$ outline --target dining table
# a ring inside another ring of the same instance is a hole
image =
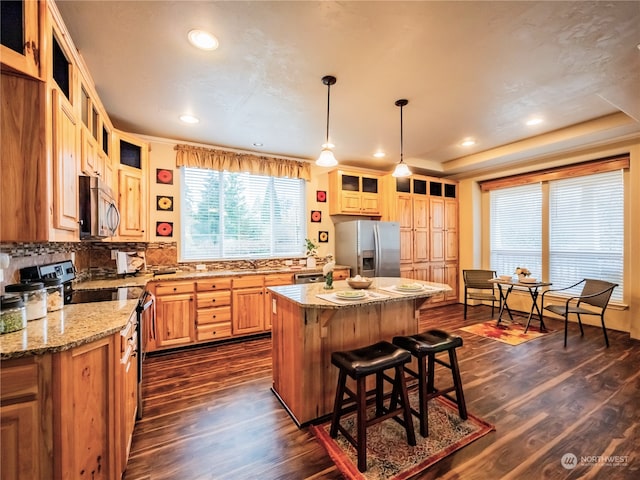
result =
[[[499,325],[502,319],[502,314],[506,308],[512,320],[511,311],[508,305],[508,298],[513,289],[524,290],[528,291],[532,300],[532,304],[528,316],[524,332],[527,332],[534,314],[537,314],[540,324],[540,331],[546,331],[546,327],[544,324],[542,313],[536,302],[542,288],[551,286],[553,283],[539,281],[535,279],[517,278],[512,277],[508,279],[504,278],[498,278],[490,279],[489,282],[496,284],[499,290],[500,302],[500,307],[497,320],[497,325]]]

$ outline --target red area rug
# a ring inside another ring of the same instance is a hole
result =
[[[340,432],[335,440],[329,436],[330,422],[310,427],[317,439],[321,443],[345,478],[351,480],[399,480],[406,479],[422,471],[456,451],[494,430],[495,427],[470,414],[467,420],[462,420],[458,415],[457,406],[446,399],[439,397],[429,402],[429,437],[425,438],[419,434],[419,426],[417,418],[413,415],[417,446],[408,446],[404,427],[391,419],[367,428],[367,472],[359,472],[357,468],[357,456],[354,448]],[[341,422],[355,438],[355,413],[343,417]],[[417,391],[410,394],[411,405],[417,405]]]
[[[461,330],[477,335],[493,339],[514,346],[537,338],[553,332],[548,329],[542,333],[538,326],[530,326],[526,334],[524,332],[525,326],[515,322],[503,321],[498,326],[496,320],[493,320],[476,324],[461,328]]]

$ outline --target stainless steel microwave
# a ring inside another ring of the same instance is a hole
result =
[[[80,240],[100,239],[110,237],[115,235],[120,223],[120,215],[112,189],[98,177],[79,176],[79,208]]]

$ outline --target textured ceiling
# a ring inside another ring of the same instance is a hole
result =
[[[322,2],[56,1],[59,10],[92,75],[98,93],[116,127],[136,133],[297,158],[315,159],[324,143],[327,89],[320,78],[330,73],[338,78],[331,90],[331,140],[340,163],[389,170],[400,156],[400,111],[393,103],[401,97],[410,100],[404,111],[404,161],[422,171],[455,174],[467,169],[487,167],[500,160],[485,152],[552,131],[566,132],[543,145],[549,151],[638,134],[640,125],[640,1],[627,2],[381,2]],[[207,29],[217,36],[221,46],[214,52],[196,51],[185,38],[191,28]],[[186,112],[201,118],[198,125],[183,125],[177,117]],[[523,122],[533,115],[544,116],[544,124],[528,128]],[[459,146],[465,137],[474,137],[478,143],[469,149]],[[371,156],[378,148],[388,152],[383,160]],[[518,155],[510,151],[501,160],[515,161]],[[579,128],[566,128],[598,119]]]

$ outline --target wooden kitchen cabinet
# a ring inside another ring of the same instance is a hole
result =
[[[119,422],[117,434],[119,450],[117,459],[118,473],[125,470],[130,451],[137,414],[138,400],[138,363],[137,336],[140,332],[136,331],[136,313],[133,313],[128,323],[119,334],[120,346],[120,354],[118,363],[119,375],[117,379],[120,390],[119,400],[117,404],[117,418]]]
[[[46,356],[30,357],[2,362],[0,369],[0,383],[3,387],[0,391],[0,444],[2,448],[2,460],[0,464],[0,478],[8,480],[28,480],[53,478],[52,471],[52,463],[48,454],[48,449],[52,442],[51,429],[51,414],[48,398],[44,395],[51,384],[51,358]]]
[[[35,78],[40,78],[41,52],[42,41],[41,36],[42,25],[44,18],[40,13],[44,6],[44,1],[32,0],[1,1],[1,16],[11,20],[2,22],[2,30],[0,34],[0,57],[3,68]]]
[[[187,345],[195,341],[195,304],[194,299],[195,295],[193,282],[160,283],[155,287],[156,303],[156,319],[155,342],[158,349]]]
[[[265,327],[265,300],[264,279],[264,275],[248,275],[232,279],[232,331],[234,335],[241,335],[264,332]]]
[[[226,338],[232,336],[231,299],[231,278],[215,278],[196,282],[197,300],[196,325],[196,341],[201,342]]]
[[[148,155],[149,147],[147,143],[133,136],[117,130],[114,134],[115,140],[115,162],[118,168],[118,205],[121,216],[121,221],[117,241],[124,241],[130,240],[139,241],[145,241],[149,238],[146,226],[147,218],[147,190],[146,179],[148,168]]]
[[[52,117],[53,155],[53,228],[72,232],[75,239],[79,239],[79,204],[78,197],[79,191],[78,187],[79,145],[79,130],[77,120],[73,111],[73,107],[64,95],[57,89],[52,89],[52,97],[53,113]]]
[[[366,173],[354,171],[348,171],[337,169],[329,172],[329,211],[330,215],[339,214],[373,216],[379,216],[381,213],[381,203],[380,186],[381,176],[373,173]]]
[[[120,478],[126,466],[130,438],[135,420],[137,381],[136,357],[129,357],[130,362],[123,362],[123,347],[136,339],[126,327],[123,331],[65,351],[2,361],[0,368],[1,400],[0,413],[2,456],[0,464],[0,478],[9,480],[92,479],[116,480]]]
[[[400,222],[401,254],[401,275],[414,279],[448,284],[452,288],[451,292],[434,297],[425,306],[457,302],[458,288],[458,215],[457,182],[426,176],[414,175],[409,178],[397,179],[389,176],[384,179],[385,190],[392,193],[385,198],[383,220]]]
[[[52,478],[73,479],[109,480],[120,477],[117,462],[117,442],[116,393],[116,367],[120,358],[119,343],[115,343],[119,334],[115,334],[87,344],[53,355],[53,386],[54,404],[60,414],[54,416],[54,437],[53,446],[54,474]]]
[[[50,203],[47,186],[49,182],[47,170],[46,138],[45,118],[46,90],[42,82],[12,75],[2,72],[0,88],[2,92],[11,92],[11,95],[3,95],[0,113],[0,187],[2,198],[0,206],[2,218],[12,220],[0,222],[0,242],[41,242],[49,240],[50,215],[49,211]]]

